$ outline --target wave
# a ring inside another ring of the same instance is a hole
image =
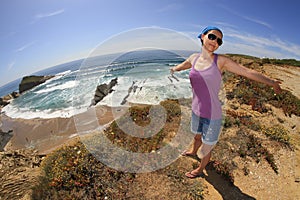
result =
[[[53,78],[47,80],[43,83],[37,86],[37,89],[42,87],[44,86],[48,88],[49,88],[58,84],[55,82],[65,76],[69,75],[73,72],[71,70],[67,70],[56,74]]]
[[[63,90],[69,88],[73,88],[77,86],[78,84],[78,82],[73,80],[71,81],[69,81],[64,83],[60,85],[56,85],[51,87],[46,87],[46,89],[39,90],[34,92],[34,93],[39,94],[43,93],[47,93],[57,90]]]
[[[131,65],[129,66],[115,67],[111,68],[107,68],[106,71],[107,73],[111,72],[122,71],[120,70],[132,69],[136,67],[133,65]]]
[[[70,70],[66,70],[68,71],[61,72],[56,74],[55,76],[64,76],[71,73],[73,71]]]
[[[3,108],[3,112],[8,116],[12,118],[32,119],[37,118],[47,118],[45,119],[54,118],[59,118],[57,117],[64,118],[69,118],[77,114],[84,112],[88,109],[87,107],[83,107],[79,108],[70,107],[62,109],[55,109],[57,110],[52,109],[40,110],[20,109],[16,107],[11,105],[8,105]]]
[[[170,98],[178,99],[179,98],[190,98],[192,93],[191,91],[189,79],[183,76],[170,81],[169,76],[168,75],[164,76],[152,78],[146,77],[148,78],[126,77],[120,77],[118,80],[118,85],[113,88],[114,92],[106,96],[99,104],[103,105],[114,106],[118,106],[122,105],[122,101],[124,104],[124,98],[128,102],[132,103],[151,104],[159,104],[163,100]]]
[[[40,118],[69,117],[87,110],[90,105],[96,89],[97,85],[104,83],[108,84],[112,78],[118,78],[118,84],[113,88],[113,92],[106,96],[99,104],[110,106],[121,106],[123,102],[150,104],[157,104],[161,101],[170,98],[189,98],[191,95],[191,91],[188,77],[188,73],[182,72],[177,73],[177,79],[170,77],[169,70],[170,66],[174,66],[182,61],[182,57],[164,55],[160,53],[158,57],[152,54],[152,56],[145,52],[142,57],[136,57],[129,55],[110,63],[99,60],[93,60],[86,62],[81,66],[76,69],[66,68],[61,73],[56,73],[55,77],[38,86],[14,100],[15,101],[2,109],[9,117],[18,118]]]
[[[82,69],[77,71],[76,76],[77,79],[80,79],[86,77],[86,78],[91,77],[98,77],[104,74],[105,73],[105,69],[101,68],[100,69],[88,70]]]

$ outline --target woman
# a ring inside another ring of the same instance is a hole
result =
[[[193,93],[192,106],[191,130],[195,135],[192,149],[183,153],[184,156],[197,156],[197,151],[201,160],[199,167],[185,174],[189,178],[195,178],[201,176],[211,157],[211,151],[218,140],[221,130],[222,113],[221,104],[218,97],[222,76],[221,78],[222,71],[228,71],[268,85],[272,87],[276,93],[281,93],[280,82],[271,79],[256,71],[247,68],[222,55],[219,55],[214,53],[222,44],[223,33],[219,28],[212,26],[207,26],[198,37],[201,41],[202,45],[201,53],[192,54],[191,56],[182,63],[170,69],[171,73],[182,70],[191,69],[189,75]]]

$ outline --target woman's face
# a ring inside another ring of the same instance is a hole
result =
[[[211,52],[214,52],[222,43],[222,35],[219,31],[215,30],[211,30],[206,34],[201,36],[201,38],[203,41],[203,47],[207,50]]]

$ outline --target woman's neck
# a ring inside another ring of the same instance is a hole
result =
[[[212,59],[214,56],[214,52],[208,51],[204,48],[202,46],[201,56],[202,58],[207,59]]]

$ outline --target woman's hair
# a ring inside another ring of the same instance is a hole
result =
[[[201,34],[205,35],[210,31],[205,31],[207,32],[205,32]],[[203,41],[201,37],[200,38],[202,46],[203,45]]]

